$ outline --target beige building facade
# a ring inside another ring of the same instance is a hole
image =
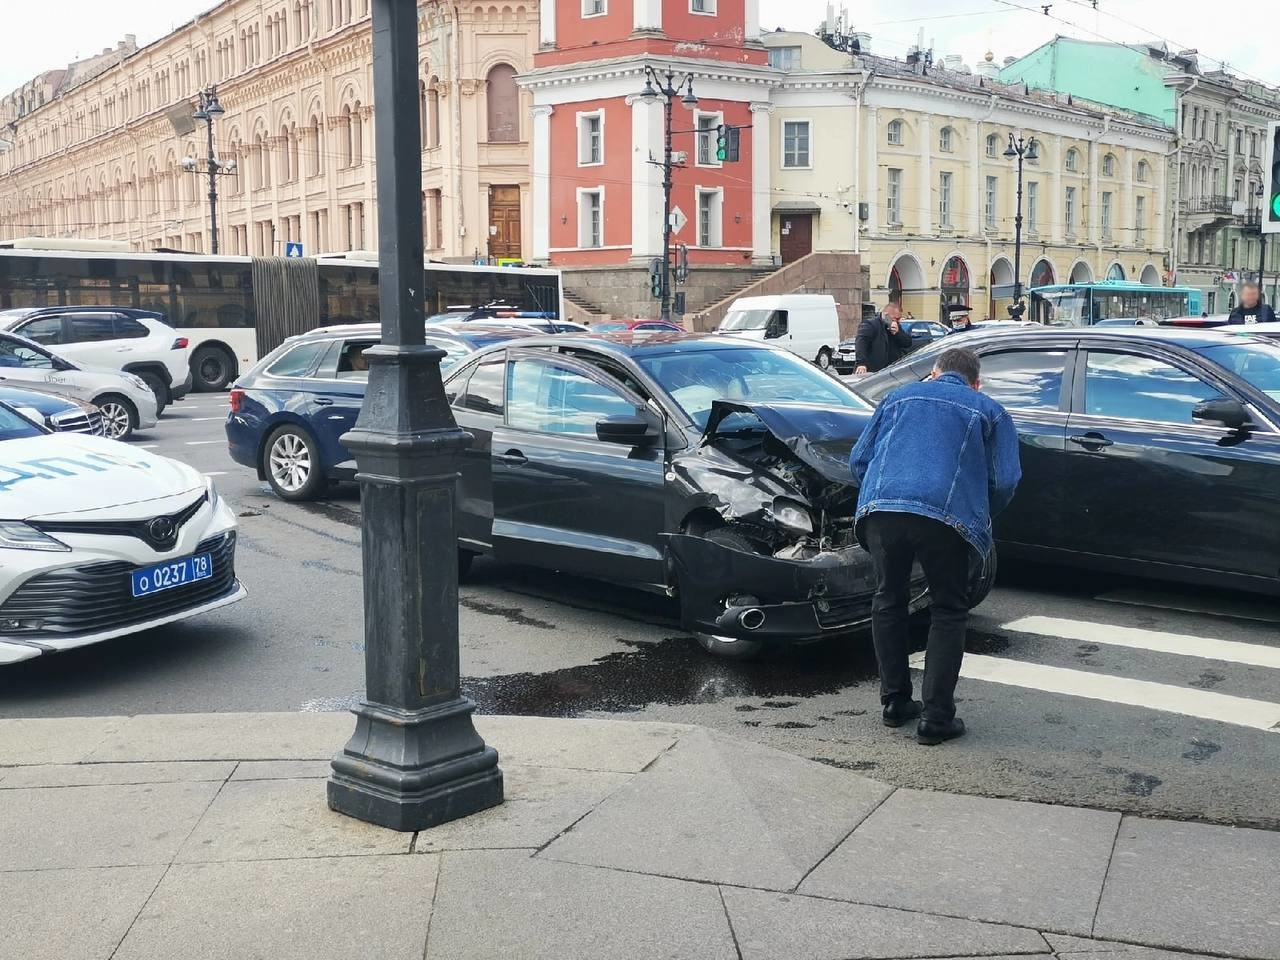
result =
[[[199,91],[214,87],[225,113],[214,121],[215,153],[228,172],[217,179],[220,253],[280,256],[288,241],[301,241],[308,255],[377,247],[371,35],[368,0],[228,0],[207,13],[84,82],[35,103],[0,120],[0,240],[33,235],[128,241],[136,249],[210,250],[206,125],[190,120]],[[423,128],[424,213],[427,254],[434,259],[519,258],[531,249],[528,105],[514,78],[532,64],[539,18],[536,3],[420,3],[421,82],[418,90]]]
[[[955,64],[931,66],[840,52],[808,34],[776,32],[763,35],[773,66],[784,74],[772,94],[772,232],[774,253],[786,263],[810,251],[856,251],[870,270],[871,298],[881,304],[893,297],[917,318],[943,319],[948,304],[969,304],[974,319],[1005,317],[1014,278],[1017,162],[1004,156],[1011,135],[1036,142],[1039,159],[1023,166],[1022,285],[1114,278],[1161,284],[1169,266],[1170,232],[1168,218],[1172,132],[1143,118],[1008,86]]]

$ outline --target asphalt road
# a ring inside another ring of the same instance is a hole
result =
[[[916,746],[909,732],[880,726],[874,663],[866,638],[784,652],[745,665],[713,660],[680,632],[673,605],[651,596],[583,580],[480,561],[460,594],[464,686],[483,712],[576,716],[611,715],[698,723],[900,784],[1280,828],[1280,728],[1280,615],[1280,603],[1241,595],[1087,576],[1051,569],[1004,569],[1001,585],[973,616],[959,704],[971,734],[937,749]],[[239,573],[251,596],[238,605],[168,628],[0,670],[0,716],[74,716],[153,712],[346,709],[363,690],[359,501],[353,487],[320,505],[286,505],[226,456],[222,427],[226,396],[196,395],[170,408],[158,427],[134,441],[211,473],[240,516]]]

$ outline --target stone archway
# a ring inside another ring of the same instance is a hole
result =
[[[1106,276],[1106,280],[1111,280],[1122,281],[1126,279],[1125,271],[1122,265],[1117,261],[1112,263],[1108,269]]]
[[[971,278],[969,268],[963,257],[956,253],[947,259],[940,274],[939,285],[940,292],[939,321],[950,327],[952,314],[948,307],[954,305],[970,306]]]
[[[1047,258],[1040,258],[1033,266],[1030,276],[1029,286],[1033,288],[1041,286],[1052,285],[1056,283],[1056,273],[1052,264]]]
[[[986,319],[994,320],[1007,317],[1007,308],[1012,302],[1012,287],[1014,283],[1014,275],[1012,263],[1007,257],[1000,256],[993,260],[989,272],[988,302]]]
[[[1162,282],[1159,269],[1153,263],[1147,263],[1142,269],[1140,276],[1140,282],[1145,285],[1154,286],[1161,286]]]
[[[923,310],[922,294],[927,288],[924,272],[921,263],[913,253],[903,252],[895,258],[890,269],[888,279],[889,301],[898,303],[904,312],[914,316]]]
[[[1089,264],[1083,260],[1078,260],[1072,265],[1068,279],[1068,283],[1092,283],[1094,279],[1093,271]]]

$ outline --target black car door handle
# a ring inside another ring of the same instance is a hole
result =
[[[314,400],[315,405],[323,406],[332,405],[333,401],[332,399],[321,397],[319,397]]]
[[[1097,433],[1092,433],[1079,436],[1073,436],[1068,438],[1070,442],[1084,447],[1090,449],[1101,449],[1113,445],[1113,441]]]
[[[528,459],[518,450],[509,450],[504,454],[495,455],[494,459],[501,463],[515,466],[519,466],[527,463]]]

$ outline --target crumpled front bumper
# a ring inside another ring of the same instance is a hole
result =
[[[860,546],[825,551],[809,559],[784,559],[740,551],[694,535],[674,534],[666,537],[680,594],[683,625],[686,629],[719,637],[776,642],[803,642],[849,632],[869,626],[875,581],[870,555]],[[912,613],[928,606],[927,589],[918,567],[913,578]],[[760,602],[745,604],[737,601],[747,595]]]

